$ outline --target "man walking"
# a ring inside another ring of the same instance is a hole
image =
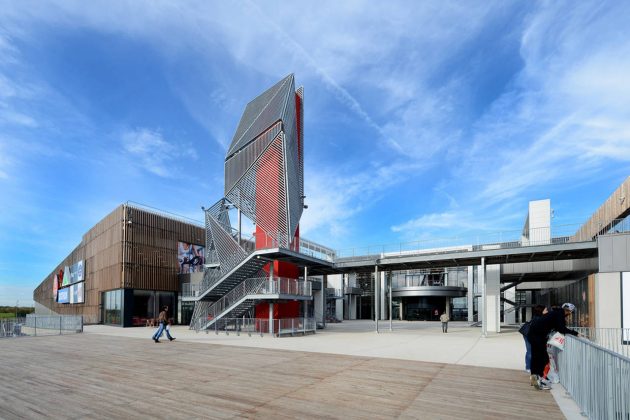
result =
[[[166,329],[166,334],[169,341],[174,341],[172,340],[176,339],[171,336],[168,328],[167,327],[168,319],[167,314],[168,310],[168,306],[164,306],[161,311],[158,318],[158,322],[159,326],[157,330],[154,334],[152,338],[155,343],[159,343],[159,339],[162,335]]]
[[[440,320],[442,324],[442,329],[443,333],[447,333],[449,318],[449,317],[445,310],[440,317]]]

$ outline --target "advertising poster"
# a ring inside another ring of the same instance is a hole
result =
[[[205,251],[205,247],[184,242],[178,242],[178,251],[179,273],[181,274],[198,272],[202,272],[203,268]]]
[[[63,275],[62,286],[66,286],[70,284],[71,283],[70,278],[70,271],[68,266],[65,266],[63,273]]]
[[[71,304],[82,303],[84,303],[84,284],[83,282],[71,285],[69,289],[70,301]]]
[[[53,278],[53,296],[56,302],[57,298],[57,295],[59,283],[58,275],[56,273]]]
[[[70,266],[70,284],[80,282],[84,280],[84,264],[83,260],[82,260]]]
[[[63,289],[59,289],[58,291],[57,302],[65,304],[69,303],[69,288],[65,288]]]

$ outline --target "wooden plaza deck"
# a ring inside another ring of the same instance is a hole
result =
[[[0,419],[42,418],[353,418],[362,419],[393,418],[460,419],[491,418],[564,418],[550,393],[538,391],[529,386],[527,374],[519,371],[400,360],[230,346],[174,341],[155,344],[148,338],[142,339],[84,334],[0,340],[0,376],[2,380],[0,403]]]

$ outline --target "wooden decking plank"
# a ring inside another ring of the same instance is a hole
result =
[[[518,371],[377,358],[252,348],[221,346],[203,343],[180,342],[156,344],[149,340],[80,334],[73,336],[55,336],[0,341],[0,369],[5,385],[0,403],[0,418],[132,418],[143,417],[166,418],[375,418],[521,418],[542,415],[561,418],[562,414],[549,393],[537,391],[529,386],[527,375]]]

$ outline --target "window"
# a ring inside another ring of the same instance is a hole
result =
[[[122,325],[122,318],[123,306],[122,302],[123,290],[121,289],[111,291],[105,292],[104,291],[103,296],[104,324],[117,325]]]

